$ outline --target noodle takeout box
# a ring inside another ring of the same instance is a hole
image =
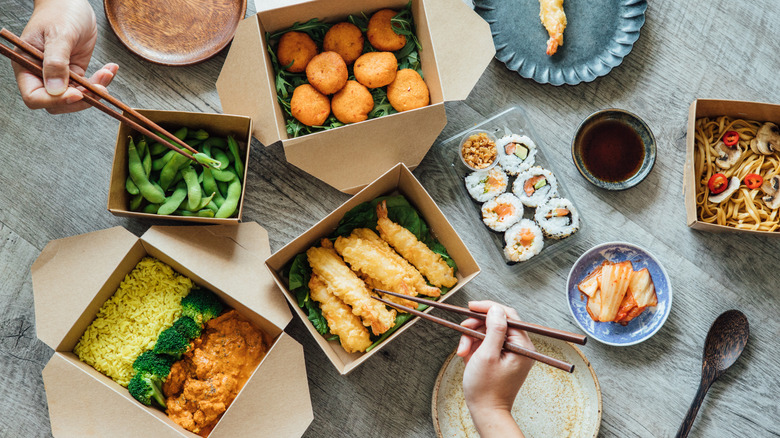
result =
[[[287,29],[297,22],[303,23],[313,18],[330,23],[342,21],[350,14],[370,14],[382,8],[403,9],[409,0],[339,0],[315,1],[279,7],[284,1],[263,2],[264,10],[240,22],[216,85],[224,113],[248,115],[253,121],[253,135],[266,146],[281,140],[287,161],[304,171],[344,192],[353,194],[401,161],[412,169],[419,164],[447,123],[444,101],[461,100],[466,98],[493,57],[495,52],[489,25],[461,0],[411,0],[417,37],[422,47],[420,54],[423,76],[430,92],[430,106],[394,114],[294,138],[288,137],[283,110],[277,100],[275,76],[267,48],[266,33]]]
[[[270,436],[298,437],[302,435],[313,418],[302,346],[282,330],[292,318],[287,305],[276,289],[270,275],[257,267],[271,253],[267,232],[255,222],[249,222],[231,226],[152,226],[140,239],[121,226],[49,242],[33,265],[32,274],[37,332],[38,337],[56,351],[42,372],[46,391],[53,436],[61,437],[197,437],[169,419],[163,411],[140,404],[123,387],[78,359],[72,350],[105,301],[111,297],[123,279],[145,255],[153,256],[221,297],[223,301],[268,334],[273,340],[268,352],[209,436],[213,438],[243,436],[250,431]]]
[[[399,163],[354,196],[308,230],[275,253],[266,260],[266,265],[284,295],[326,355],[341,374],[347,374],[394,340],[417,321],[419,316],[412,319],[369,352],[363,353],[347,353],[337,340],[329,341],[319,334],[297,303],[296,296],[287,288],[287,280],[281,276],[285,266],[298,254],[305,252],[308,248],[318,245],[321,239],[330,235],[347,212],[358,205],[381,196],[402,194],[418,212],[438,241],[442,243],[457,266],[457,284],[438,300],[445,300],[479,274],[480,269],[476,261],[454,229],[430,196],[406,165]],[[434,309],[430,306],[426,312]]]
[[[697,180],[700,176],[695,173],[694,155],[695,143],[695,123],[698,118],[709,117],[727,116],[763,122],[773,122],[780,125],[780,105],[775,104],[744,101],[713,99],[695,99],[689,109],[686,143],[686,161],[684,171],[684,188],[687,225],[694,229],[712,232],[735,232],[774,237],[780,237],[780,233],[768,231],[759,231],[739,229],[729,226],[706,223],[699,220],[697,209],[697,196],[696,192]]]

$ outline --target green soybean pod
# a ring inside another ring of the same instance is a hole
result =
[[[212,193],[214,196],[213,201],[218,207],[221,206],[224,201],[223,197],[212,174],[212,169],[205,168],[202,173],[203,179],[203,188],[206,193]]]
[[[165,151],[169,151],[170,149],[165,145],[159,142],[156,142],[150,146],[151,153],[153,156],[157,156],[162,155]]]
[[[183,181],[177,184],[176,188],[172,194],[165,199],[164,203],[162,203],[157,211],[157,214],[162,215],[167,215],[175,212],[186,198],[187,194],[187,186]]]
[[[181,128],[177,130],[174,134],[174,136],[181,140],[184,140],[187,136],[188,132],[188,128],[186,127],[181,127]],[[166,137],[161,137],[164,138]]]
[[[228,183],[226,182],[221,181],[217,181],[217,187],[219,188],[219,192],[222,193],[227,194],[228,187]]]
[[[177,152],[170,149],[166,154],[161,157],[157,158],[152,161],[152,171],[161,171],[167,162],[170,161]]]
[[[130,210],[133,211],[137,211],[139,208],[143,200],[143,196],[139,193],[131,199],[130,204]]]
[[[160,178],[159,182],[164,191],[171,185],[179,170],[189,159],[184,155],[176,153],[165,165],[160,172]]]
[[[221,149],[214,149],[213,152],[213,158],[220,161],[222,164],[222,166],[220,166],[220,169],[226,169],[229,165],[231,163],[231,159],[229,155],[224,151]]]
[[[132,180],[130,176],[129,175],[127,176],[125,185],[127,192],[132,195],[137,195],[141,192]]]
[[[223,182],[228,182],[232,181],[232,179],[237,177],[234,171],[230,169],[224,170],[211,169],[212,174],[214,178],[218,181]]]
[[[216,218],[229,218],[235,213],[241,196],[241,182],[236,176],[229,184],[227,195],[224,202],[215,215]]]
[[[143,213],[156,214],[161,204],[148,204],[142,209]]]
[[[142,164],[147,177],[147,178],[150,176],[151,172],[152,164],[152,160],[150,150],[150,148],[146,147],[145,149],[144,147],[144,152],[142,160]]]
[[[162,203],[165,199],[165,194],[163,190],[151,183],[146,175],[143,164],[131,137],[128,144],[128,161],[129,173],[132,180],[138,188],[141,194],[151,203]]]
[[[195,211],[201,210],[207,208],[208,205],[213,202],[212,201],[214,196],[213,192],[210,196],[202,198],[200,203],[194,208],[187,208],[188,210]]]
[[[213,136],[205,140],[203,144],[204,149],[209,147],[209,149],[214,147],[216,148],[225,149],[227,146],[226,139],[219,137],[214,137]]]
[[[196,131],[190,131],[187,138],[191,139],[202,140],[200,141],[205,140],[209,138],[209,133],[203,129],[199,129]]]
[[[215,217],[215,213],[212,210],[206,209],[197,211],[183,210],[177,210],[176,213],[182,216],[206,217]]]
[[[198,210],[202,197],[201,187],[197,180],[197,173],[193,167],[189,165],[181,171],[185,183],[187,187],[187,197],[188,201],[187,206],[189,210]]]
[[[147,146],[146,141],[144,136],[142,136],[140,140],[136,142],[136,148],[140,157],[143,157],[146,153]]]
[[[232,136],[229,136],[227,141],[229,149],[234,159],[234,164],[235,170],[239,179],[243,179],[244,170],[244,166],[240,154],[238,144]]]
[[[211,210],[215,213],[217,212],[219,208],[216,203],[213,200],[207,204],[206,207],[207,208]]]

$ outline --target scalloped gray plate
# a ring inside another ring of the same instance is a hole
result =
[[[537,0],[530,1],[474,0],[475,11],[490,24],[496,50],[496,58],[523,77],[532,79],[539,83],[557,85],[567,84],[572,85],[591,81],[610,72],[613,68],[621,64],[625,56],[630,53],[644,23],[647,4],[646,0],[612,0],[608,1],[564,0],[564,9],[568,24],[564,32],[564,43],[552,57],[545,54],[546,44],[549,37],[539,18],[539,4]]]

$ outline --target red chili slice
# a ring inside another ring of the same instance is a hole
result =
[[[745,176],[744,181],[745,185],[750,189],[755,189],[761,187],[764,181],[762,176],[757,174],[752,173]]]
[[[716,173],[709,179],[708,184],[709,189],[712,194],[717,194],[723,192],[728,186],[729,180],[724,174],[720,173]]]
[[[738,143],[739,139],[739,133],[735,131],[728,131],[723,135],[722,140],[726,146],[731,147],[735,146]]]

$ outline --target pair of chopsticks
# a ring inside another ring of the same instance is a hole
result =
[[[588,341],[586,336],[512,319],[507,319],[508,327],[516,328],[541,335],[583,345]],[[454,323],[387,300],[380,297],[373,296],[373,298],[390,306],[450,328],[477,339],[484,340],[485,335],[479,332]],[[486,320],[486,314],[475,312],[465,308],[397,293],[380,289],[374,289],[376,292],[393,296],[418,303],[464,315],[477,319]],[[503,348],[508,351],[514,352],[570,373],[574,371],[574,365],[525,348],[505,340]]]
[[[127,124],[136,130],[194,161],[199,162],[192,154],[199,153],[195,149],[163,128],[101,89],[94,86],[85,78],[70,71],[69,74],[72,81],[82,86],[90,92],[102,98],[136,118],[138,122],[113,109],[88,93],[84,93],[84,101],[103,112],[116,119]],[[3,44],[0,44],[0,53],[39,77],[43,78],[42,64],[44,53],[4,28],[0,32],[0,36],[34,59],[30,59]],[[142,124],[156,130],[170,139],[170,141],[156,134]],[[191,154],[170,143],[171,140],[191,152]]]

